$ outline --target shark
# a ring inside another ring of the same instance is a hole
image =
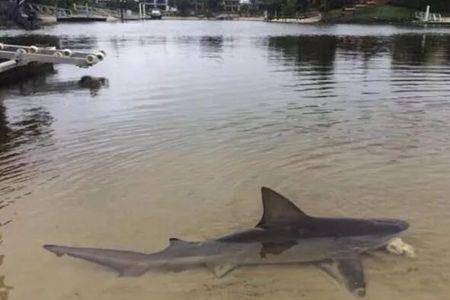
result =
[[[218,277],[222,277],[240,266],[249,266],[275,264],[315,264],[340,281],[354,295],[361,297],[366,296],[366,282],[361,258],[363,254],[373,251],[385,246],[409,227],[407,222],[399,219],[379,218],[368,219],[356,218],[316,217],[308,215],[287,198],[267,187],[261,187],[263,215],[255,227],[202,241],[188,241],[170,237],[168,246],[161,251],[148,254],[131,251],[81,247],[73,247],[53,245],[44,245],[43,247],[59,256],[66,255],[95,263],[116,271],[121,276],[139,276],[151,270],[185,270],[193,268],[205,267],[209,269]]]

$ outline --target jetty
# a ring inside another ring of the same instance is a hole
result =
[[[73,51],[69,49],[57,49],[54,47],[47,47],[27,46],[7,44],[0,43],[0,85],[14,79],[19,79],[26,76],[26,74],[30,74],[34,75],[50,67],[53,68],[53,64],[68,64],[83,68],[88,68],[104,60],[106,53],[103,51],[85,52]]]
[[[422,24],[443,25],[450,25],[450,18],[448,17],[444,17],[439,13],[431,13],[430,8],[430,6],[427,6],[425,12],[421,11],[415,12],[414,16],[415,22],[416,23]]]
[[[318,15],[302,17],[294,18],[268,18],[264,19],[268,22],[277,23],[286,23],[305,24],[312,24],[320,22],[322,19],[322,15],[320,14],[316,14]]]
[[[56,16],[57,22],[95,22],[118,21],[118,13],[114,11],[106,9],[102,9],[94,7],[89,6],[88,4],[84,5],[78,5],[74,4],[72,9],[66,9],[58,8],[56,12]]]

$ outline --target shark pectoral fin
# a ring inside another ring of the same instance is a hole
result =
[[[219,278],[223,277],[227,274],[233,270],[237,267],[237,265],[230,263],[224,263],[220,264],[212,263],[207,263],[206,266],[209,270],[214,273],[215,276]]]
[[[131,267],[121,268],[116,268],[116,270],[119,274],[120,277],[135,277],[140,276],[145,273],[149,270],[149,268],[145,266],[135,266]]]
[[[364,275],[363,267],[361,261],[359,257],[352,257],[350,258],[341,258],[335,260],[337,264],[337,268],[342,277],[345,284],[348,289],[354,294],[361,297],[365,296],[366,292],[366,285]]]
[[[366,290],[364,276],[362,265],[359,257],[355,256],[355,257],[346,258],[342,258],[324,261],[317,264],[318,267],[333,278],[338,282],[346,286],[351,292],[357,296],[361,297],[365,296],[365,292]]]

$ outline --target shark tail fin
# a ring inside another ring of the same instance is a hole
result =
[[[148,255],[141,253],[129,251],[112,250],[106,249],[91,248],[71,247],[52,245],[44,245],[43,247],[47,250],[54,253],[58,256],[67,255],[73,257],[78,258],[111,268],[118,272],[120,276],[139,276],[146,272],[150,267],[148,263],[145,262]]]
[[[263,215],[256,227],[269,227],[280,226],[291,223],[299,223],[306,220],[310,217],[300,210],[296,205],[286,198],[278,193],[267,187],[262,187],[261,190],[262,195],[263,211]]]

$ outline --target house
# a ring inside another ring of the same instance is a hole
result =
[[[144,3],[149,6],[149,7],[158,9],[164,11],[168,11],[169,7],[168,0],[146,0],[144,1],[139,1],[143,3]]]
[[[240,0],[222,0],[222,8],[224,12],[231,13],[235,13],[239,12],[240,4]]]
[[[207,0],[191,0],[191,4],[192,10],[196,12],[203,11],[207,8]]]

